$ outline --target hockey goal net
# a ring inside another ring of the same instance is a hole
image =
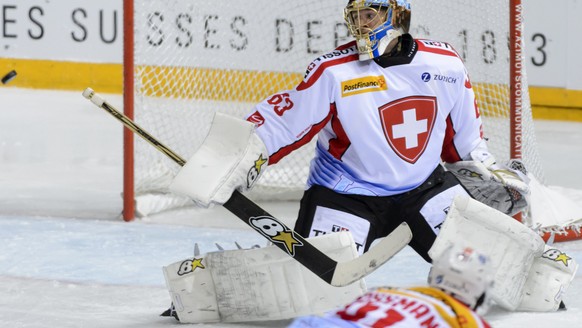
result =
[[[308,1],[261,0],[220,2],[193,0],[125,0],[125,110],[144,128],[187,160],[208,133],[213,113],[219,111],[242,118],[254,105],[272,93],[293,88],[300,81],[307,66],[313,59],[351,40],[343,20],[343,9],[347,1],[328,0]],[[484,120],[484,129],[491,149],[499,161],[522,157],[530,171],[542,181],[544,176],[537,151],[534,128],[521,49],[521,5],[508,0],[475,1],[465,0],[413,1],[411,34],[416,37],[450,42],[464,59],[473,83]],[[173,208],[193,205],[189,200],[168,193],[167,188],[178,168],[176,164],[141,140],[136,140],[134,150],[131,136],[126,135],[125,219],[130,220],[135,214],[148,215]],[[268,169],[258,185],[249,196],[253,199],[298,199],[303,191],[314,143],[300,149]],[[516,18],[511,24],[510,17]]]

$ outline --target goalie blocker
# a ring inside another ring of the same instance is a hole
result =
[[[170,186],[171,191],[188,196],[201,206],[207,207],[213,204],[223,204],[228,201],[234,190],[245,191],[251,188],[268,165],[268,155],[265,145],[254,132],[254,124],[230,116],[217,113],[211,127],[210,132],[200,147],[179,172]]]

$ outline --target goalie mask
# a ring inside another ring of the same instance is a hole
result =
[[[475,251],[473,248],[453,246],[443,252],[442,256],[434,260],[429,273],[428,282],[430,286],[443,290],[482,315],[488,310],[489,304],[486,291],[493,285],[494,274],[492,266],[488,257]]]
[[[379,57],[384,53],[391,42],[409,31],[411,10],[410,3],[406,0],[350,0],[344,11],[344,18],[350,32],[356,39],[359,55],[359,59],[363,61]]]

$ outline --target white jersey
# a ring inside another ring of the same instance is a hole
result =
[[[257,125],[257,133],[267,146],[270,166],[318,135],[315,157],[312,161],[307,186],[320,185],[341,193],[367,195],[388,196],[410,191],[425,181],[442,160],[453,163],[468,155],[482,140],[481,121],[475,98],[464,64],[452,47],[447,43],[424,40],[415,40],[404,34],[402,55],[380,60],[359,61],[355,42],[349,43],[315,60],[308,66],[304,79],[295,89],[275,94],[257,105],[247,119]]]

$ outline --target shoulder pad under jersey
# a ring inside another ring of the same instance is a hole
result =
[[[357,60],[359,56],[357,50],[355,41],[343,45],[328,53],[321,55],[310,63],[305,72],[303,81],[300,85],[311,85],[318,79],[326,68],[332,66],[352,61]]]
[[[419,51],[435,53],[437,54],[453,56],[461,58],[457,51],[447,42],[438,41],[423,39],[416,39],[419,49]]]

